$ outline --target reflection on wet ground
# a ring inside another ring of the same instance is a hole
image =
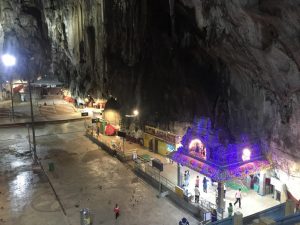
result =
[[[28,151],[28,144],[22,139],[15,139],[14,141],[10,140],[5,142],[1,140],[0,155],[1,161],[1,165],[0,172],[5,176],[6,183],[1,182],[0,187],[3,192],[8,196],[7,200],[9,201],[10,208],[12,213],[18,212],[22,212],[24,206],[28,203],[28,199],[32,198],[32,183],[38,181],[37,175],[33,174],[31,170],[32,161],[30,151]],[[21,135],[14,135],[14,137],[21,137]]]
[[[9,190],[10,196],[9,196],[11,200],[10,203],[11,211],[14,212],[22,211],[23,207],[26,205],[28,200],[32,197],[32,193],[33,189],[31,188],[32,184],[33,176],[32,171],[28,171],[26,172],[22,172],[16,176],[13,180],[9,182]]]

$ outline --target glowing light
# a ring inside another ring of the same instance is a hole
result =
[[[1,58],[4,65],[8,67],[13,66],[16,64],[16,58],[13,56],[9,54],[3,54]]]
[[[171,152],[175,151],[175,146],[173,145],[167,144],[167,151]]]
[[[139,113],[139,111],[138,110],[134,110],[133,113],[136,117]]]
[[[203,146],[203,142],[202,144],[201,140],[197,139],[195,139],[191,141],[189,145],[189,149],[196,148],[197,144],[198,144],[200,148]]]
[[[244,148],[243,151],[242,159],[243,161],[247,161],[250,160],[251,156],[251,152],[250,149],[246,148]]]

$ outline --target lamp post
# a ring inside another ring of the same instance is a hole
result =
[[[3,63],[5,67],[9,68],[14,66],[16,63],[16,59],[13,55],[7,54],[3,54],[1,58]],[[11,76],[10,81],[10,86],[11,92],[10,90],[11,100],[12,116],[12,120],[14,120],[14,112],[13,95],[12,78]]]
[[[29,92],[30,100],[31,116],[31,123],[32,127],[33,143],[33,151],[34,163],[38,162],[37,161],[36,146],[35,132],[34,121],[33,105],[32,102],[32,95],[31,88],[30,77],[28,80],[28,84]]]

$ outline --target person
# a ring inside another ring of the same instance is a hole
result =
[[[181,186],[182,188],[184,184],[185,186],[185,171],[184,174],[181,170],[180,174],[180,178]]]
[[[195,203],[199,203],[200,192],[198,186],[195,186],[194,193],[195,191]]]
[[[207,192],[207,180],[205,176],[203,179],[203,190],[206,194]]]
[[[233,208],[232,203],[229,203],[228,210],[228,217],[232,217],[233,212]]]
[[[117,220],[120,214],[120,209],[117,203],[114,209],[115,217],[116,221]]]
[[[183,220],[179,221],[179,225],[189,225],[189,223],[187,219],[186,218],[182,218],[182,219]]]
[[[196,178],[195,185],[195,186],[199,187],[200,180],[198,175]]]
[[[217,220],[217,213],[216,209],[213,209],[211,215],[211,222],[216,222]]]
[[[224,199],[226,196],[226,183],[224,183]]]
[[[183,185],[186,186],[187,184],[186,185],[187,175],[187,171],[184,172],[184,176],[183,179],[184,177],[183,181]]]
[[[241,193],[241,189],[239,189],[235,194],[235,196],[236,200],[234,204],[235,206],[238,201],[239,203],[239,208],[241,208],[241,196],[242,198]]]
[[[186,185],[188,188],[189,184],[190,174],[189,170],[187,170],[186,179]]]

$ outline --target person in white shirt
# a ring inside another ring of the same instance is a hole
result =
[[[242,197],[241,193],[241,189],[239,189],[236,193],[235,195],[236,199],[235,203],[234,204],[235,206],[238,201],[239,203],[239,208],[241,208],[241,197]]]

